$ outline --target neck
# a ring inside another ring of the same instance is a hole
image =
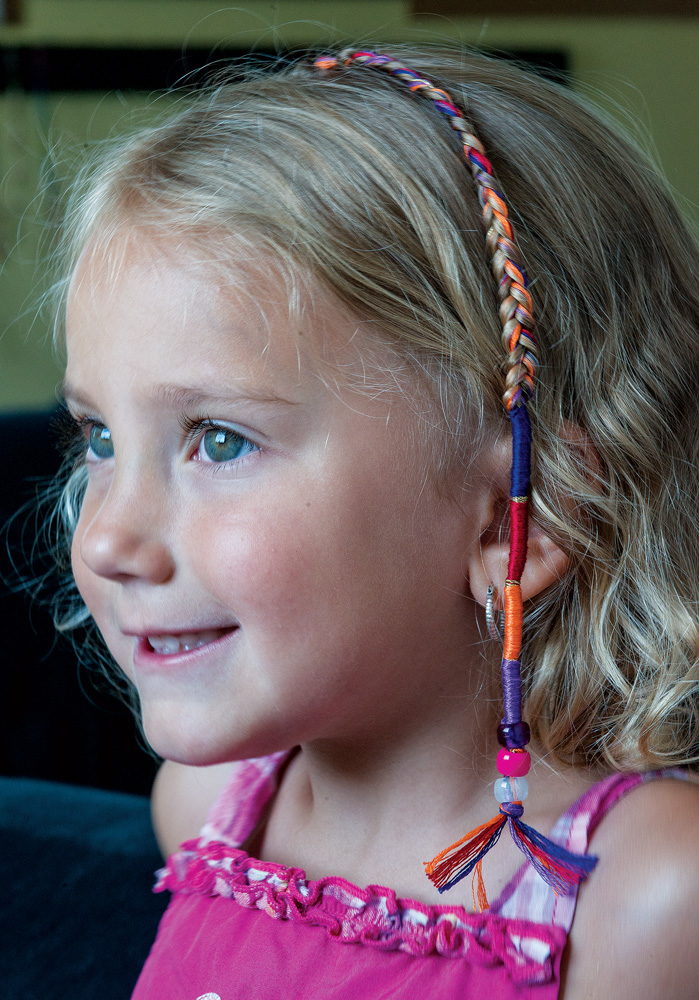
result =
[[[496,771],[498,701],[484,696],[475,668],[457,691],[433,691],[423,701],[421,713],[409,718],[402,703],[403,724],[389,724],[390,713],[384,708],[361,733],[342,740],[320,740],[301,746],[286,773],[258,847],[264,859],[303,868],[310,879],[337,874],[358,885],[391,885],[400,895],[430,903],[446,902],[426,880],[421,863],[492,816],[498,808],[491,790]],[[597,776],[552,768],[541,762],[532,770],[537,794],[527,811],[529,823],[546,833],[558,816]],[[496,895],[523,860],[506,837],[502,846],[488,861],[488,877]]]
[[[495,773],[497,715],[481,692],[481,668],[465,669],[459,669],[460,686],[426,692],[411,716],[400,696],[396,706],[382,707],[362,732],[342,740],[319,740],[303,746],[288,768],[264,836],[264,858],[303,867],[311,878],[336,873],[358,883],[380,882],[403,887],[404,894],[425,898],[426,879],[419,864],[465,832],[472,817],[474,826],[490,816],[496,806],[491,791]],[[407,871],[415,878],[415,884],[405,882]]]
[[[308,814],[330,826],[334,817],[345,827],[348,815],[355,817],[364,829],[379,827],[385,823],[391,828],[400,815],[407,819],[412,812],[422,825],[426,813],[447,822],[452,816],[463,816],[465,807],[475,798],[494,766],[492,754],[482,753],[487,741],[482,720],[472,719],[470,723],[462,717],[458,733],[445,724],[440,731],[431,730],[420,734],[378,735],[370,741],[344,745],[323,743],[302,747],[297,774],[303,774],[305,789],[305,804]]]

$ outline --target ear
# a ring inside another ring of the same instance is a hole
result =
[[[509,548],[507,526],[507,508],[505,502],[499,502],[493,506],[497,512],[480,538],[480,550],[472,555],[469,566],[469,585],[472,596],[480,604],[485,606],[488,586],[492,583],[501,596],[507,575]],[[528,535],[527,558],[521,581],[522,599],[526,601],[536,596],[558,580],[565,574],[570,559],[542,528],[530,519]],[[501,610],[502,602],[496,602],[496,606]]]
[[[471,594],[476,602],[484,606],[489,585],[496,587],[498,595],[502,595],[507,573],[509,553],[509,473],[510,457],[509,442],[500,441],[493,447],[483,483],[479,506],[481,529],[477,545],[470,554],[468,566],[468,581]],[[527,558],[521,581],[522,596],[524,601],[531,599],[561,578],[568,567],[569,557],[549,535],[529,516]],[[501,596],[495,607],[502,609]]]

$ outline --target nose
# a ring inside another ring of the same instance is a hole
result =
[[[77,558],[92,572],[100,577],[119,582],[138,580],[154,584],[164,584],[173,576],[175,568],[173,554],[164,534],[166,505],[162,496],[148,496],[145,490],[118,489],[114,481],[109,491],[94,508],[89,501],[89,488],[73,541],[73,562]]]

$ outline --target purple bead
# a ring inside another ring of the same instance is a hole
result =
[[[530,742],[530,728],[526,722],[520,721],[513,723],[502,723],[498,726],[497,735],[498,741],[500,745],[510,750],[524,747]]]

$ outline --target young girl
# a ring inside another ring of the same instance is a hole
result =
[[[306,998],[687,998],[695,995],[699,796],[678,766],[696,763],[696,318],[691,242],[678,212],[641,154],[573,95],[511,66],[473,54],[403,50],[390,56],[353,50],[225,82],[170,120],[112,152],[74,204],[67,302],[66,403],[79,428],[83,453],[64,494],[75,580],[85,607],[138,695],[146,736],[165,761],[153,796],[155,823],[169,859],[158,886],[175,894],[133,997],[170,1000]]]

